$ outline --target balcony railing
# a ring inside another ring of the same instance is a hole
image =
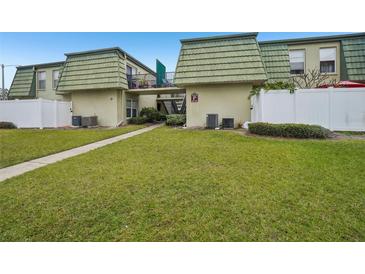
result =
[[[127,77],[129,89],[142,89],[155,88],[172,87],[174,86],[173,82],[174,76],[174,72],[167,72],[165,76],[162,80],[157,83],[156,77],[150,74],[143,74],[127,75]]]

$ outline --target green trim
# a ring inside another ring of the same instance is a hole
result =
[[[36,96],[35,73],[34,67],[30,66],[28,67],[18,67],[15,75],[12,82],[9,92],[9,98],[33,98]]]
[[[340,79],[341,81],[346,80],[348,79],[347,68],[347,67],[344,55],[344,50],[342,42],[340,45],[340,65],[341,63],[340,70]]]
[[[128,87],[125,68],[125,55],[120,53],[120,51],[114,49],[112,50],[102,51],[79,54],[67,55],[67,59],[60,77],[57,88],[57,92],[66,92],[80,90],[109,89],[127,89]],[[103,56],[103,58],[99,58],[99,56]]]
[[[290,77],[290,68],[289,57],[288,46],[285,44],[277,44],[275,45],[260,45],[261,54],[263,62],[264,62],[267,75],[270,82],[283,81],[283,82],[287,81]]]
[[[156,76],[156,73],[150,68],[144,64],[139,61],[131,55],[119,47],[113,47],[109,48],[105,48],[92,50],[84,51],[70,53],[66,53],[64,54],[68,57],[71,56],[82,55],[99,54],[116,51],[124,56],[124,54],[127,58],[127,60],[129,60],[141,67],[153,75]]]
[[[341,66],[345,66],[346,73],[343,77],[341,74],[341,79],[345,80],[356,81],[365,81],[365,36],[360,38],[344,39],[341,42],[341,52],[342,56],[341,61]]]
[[[261,58],[260,50],[256,40],[257,33],[253,34],[229,35],[199,39],[190,40],[187,43],[183,42],[181,49],[175,74],[174,83],[178,86],[182,86],[202,84],[235,83],[260,82],[267,80],[265,68]]]

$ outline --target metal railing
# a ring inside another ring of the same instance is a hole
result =
[[[167,72],[164,79],[163,78],[161,83],[157,83],[156,77],[151,74],[143,74],[127,75],[127,77],[129,89],[141,89],[156,88],[169,87],[173,87],[174,72]]]

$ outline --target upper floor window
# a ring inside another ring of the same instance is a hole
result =
[[[127,65],[127,73],[126,71],[127,75],[136,75],[137,73],[137,69],[134,67]]]
[[[336,48],[321,48],[320,51],[320,72],[323,73],[335,73],[336,71]]]
[[[44,71],[39,71],[37,74],[38,78],[37,76],[38,82],[38,89],[45,89],[46,87],[46,72]]]
[[[128,85],[129,88],[133,88],[134,84],[133,83],[133,79],[137,73],[137,69],[136,68],[129,65],[127,65],[126,68],[126,73],[127,77]]]
[[[52,85],[53,89],[57,89],[56,88],[58,84],[59,76],[59,72],[58,70],[54,70],[53,72],[52,70]]]
[[[289,50],[290,68],[290,73],[293,74],[304,74],[305,64],[305,50],[291,50],[290,52]]]

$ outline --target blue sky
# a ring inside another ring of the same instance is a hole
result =
[[[174,71],[175,69],[180,47],[179,39],[228,34],[230,33],[180,33],[139,33],[0,33],[0,64],[11,65],[23,65],[50,62],[65,60],[64,53],[95,49],[118,46],[151,68],[155,70],[155,59],[157,58],[166,65],[168,71]],[[344,33],[326,32],[261,32],[258,36],[259,41],[329,35],[342,34]],[[5,87],[9,88],[16,70],[14,66],[7,66],[5,69]]]

